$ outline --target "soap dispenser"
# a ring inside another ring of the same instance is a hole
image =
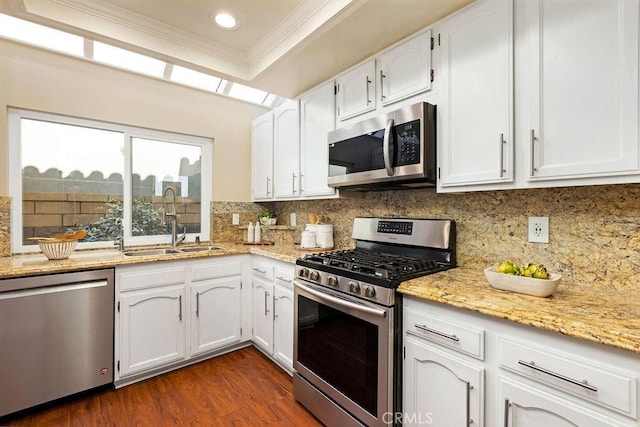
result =
[[[254,227],[252,222],[249,222],[248,230],[247,235],[247,242],[249,243],[253,243],[254,241]]]

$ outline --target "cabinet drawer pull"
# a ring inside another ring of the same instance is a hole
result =
[[[518,363],[519,364],[529,368],[548,375],[562,380],[570,383],[584,388],[594,392],[598,392],[598,388],[589,384],[588,384],[587,380],[579,381],[563,375],[535,365],[534,361],[528,362],[522,361],[524,360],[519,360]]]
[[[461,340],[455,335],[451,335],[440,332],[429,328],[425,325],[423,325],[415,324],[414,327],[421,330],[443,337],[456,342],[458,342]]]
[[[179,320],[182,321],[182,298],[180,294],[179,299]]]
[[[266,274],[267,271],[266,270],[262,270],[256,267],[254,267],[253,270],[257,272],[262,274]]]
[[[277,279],[285,282],[291,284],[292,282],[292,280],[288,280],[283,277],[279,276],[276,276]]]

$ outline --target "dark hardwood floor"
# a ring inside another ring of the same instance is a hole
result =
[[[0,425],[23,426],[306,426],[322,426],[319,422],[293,398],[291,378],[252,346],[205,361],[116,390],[106,389],[52,404],[43,408],[0,421]]]

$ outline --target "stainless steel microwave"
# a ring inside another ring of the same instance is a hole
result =
[[[401,108],[383,115],[357,123],[352,126],[331,131],[328,136],[329,152],[329,167],[328,186],[349,190],[373,190],[396,189],[435,186],[436,180],[436,106],[423,102]]]

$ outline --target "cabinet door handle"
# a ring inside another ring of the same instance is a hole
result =
[[[470,408],[470,401],[471,397],[470,395],[472,387],[469,381],[465,381],[466,385],[466,418],[467,422],[466,425],[468,426],[472,424],[473,424],[473,420],[471,419]]]
[[[269,293],[267,292],[265,292],[264,305],[264,315],[267,316],[269,312],[268,307],[268,301]]]
[[[269,196],[270,192],[270,179],[267,175],[266,180],[266,195]]]
[[[274,296],[274,300],[273,313],[273,318],[274,320],[278,317],[276,313],[276,309],[277,305],[276,302],[279,298]]]
[[[296,175],[294,171],[292,174],[292,195],[295,195],[295,185]]]
[[[598,388],[589,384],[588,384],[587,380],[580,381],[563,375],[541,367],[535,365],[534,361],[528,362],[518,360],[519,364],[534,370],[548,375],[562,380],[570,383],[584,388],[594,392],[598,392]]]
[[[366,77],[366,91],[367,105],[369,105],[371,104],[370,93],[370,87],[371,81],[368,75]]]
[[[509,412],[510,402],[508,398],[505,398],[504,405],[504,427],[508,427],[509,421]]]
[[[386,97],[384,94],[384,78],[387,77],[383,74],[383,70],[380,70],[380,83],[381,99],[383,102]]]
[[[431,329],[424,325],[415,324],[414,327],[421,330],[440,336],[459,343],[460,339],[455,335],[451,335]]]
[[[535,130],[531,128],[530,135],[530,176],[532,177],[534,176],[536,171],[535,164],[535,160],[534,156],[535,152],[535,141],[536,139],[535,134]]]
[[[182,321],[182,297],[180,294],[179,299],[179,320]]]
[[[199,317],[199,292],[197,292],[196,295],[196,317]]]
[[[302,182],[304,174],[302,172],[299,176],[299,191],[300,195],[304,190],[303,189],[303,182]]]
[[[506,171],[504,168],[504,146],[506,142],[504,139],[504,135],[502,132],[500,135],[500,177],[501,179]]]

